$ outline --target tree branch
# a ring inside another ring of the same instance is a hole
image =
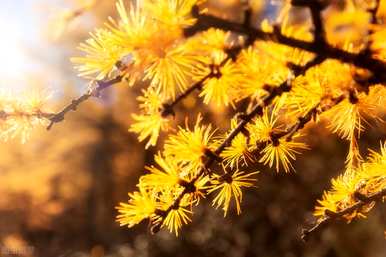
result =
[[[375,0],[375,5],[367,11],[370,13],[371,17],[370,23],[374,25],[378,24],[377,15],[376,17],[380,4],[380,0]],[[363,49],[363,54],[366,55],[370,56],[371,54],[371,43],[372,45],[371,36],[374,31],[373,32],[370,28],[368,31],[368,42],[366,42],[366,47],[367,48]]]
[[[330,103],[328,105],[322,106],[322,101],[317,104],[316,106],[311,109],[303,116],[298,117],[298,121],[288,129],[282,132],[277,133],[272,135],[271,137],[277,140],[284,137],[286,138],[286,141],[291,141],[293,137],[299,130],[303,129],[305,125],[309,122],[315,117],[329,110],[340,103],[341,102],[346,98],[346,94],[343,94],[338,97],[332,98]]]
[[[233,47],[235,48],[228,49],[225,51],[229,52],[228,57],[223,60],[220,64],[216,65],[212,64],[210,68],[210,72],[205,76],[197,82],[192,85],[185,91],[173,100],[171,102],[167,103],[167,102],[162,105],[161,114],[164,118],[165,117],[169,115],[175,115],[175,113],[173,109],[176,105],[196,90],[201,90],[202,87],[205,81],[210,78],[218,76],[218,69],[222,67],[225,63],[231,59],[236,57],[240,51],[241,51],[242,47]]]
[[[169,103],[165,103],[162,105],[162,109],[160,111],[162,116],[165,117],[169,115],[175,115],[175,113],[173,109],[176,105],[188,96],[194,91],[196,90],[200,90],[204,82],[208,79],[213,76],[212,72],[210,72],[210,73],[197,82],[195,83],[191,86],[185,91]]]
[[[324,44],[325,42],[325,32],[323,23],[322,18],[322,12],[327,6],[328,5],[319,0],[292,0],[291,3],[294,6],[304,7],[308,7],[310,9],[311,13],[312,20],[314,27],[314,42],[317,43]]]
[[[2,110],[0,110],[0,120],[5,120],[9,118],[16,117],[36,118],[41,119],[45,119],[50,120],[50,117],[52,117],[53,113],[49,113],[45,112],[39,110],[34,112],[9,112]]]
[[[253,38],[275,42],[292,47],[298,48],[315,54],[322,57],[336,59],[346,63],[349,63],[361,68],[367,69],[376,75],[379,81],[386,82],[386,63],[373,58],[366,53],[352,53],[332,46],[326,43],[320,41],[310,42],[293,38],[283,35],[278,27],[275,27],[274,32],[267,32],[251,27],[247,28],[242,24],[234,22],[208,14],[196,14],[197,21],[193,26],[186,28],[184,32],[185,36],[191,36],[198,32],[206,30],[210,28],[218,28],[224,30],[247,35]]]
[[[371,23],[373,24],[377,24],[378,22],[377,18],[376,16],[380,6],[380,0],[375,0],[375,4],[373,8],[369,9],[369,11],[371,15]]]
[[[338,212],[326,212],[326,217],[316,223],[311,228],[307,229],[303,229],[302,234],[301,236],[302,240],[307,241],[309,237],[312,233],[315,233],[323,229],[327,225],[334,220],[340,219],[341,218],[345,215],[349,214],[359,209],[372,202],[377,201],[381,201],[385,196],[386,198],[386,187],[378,192],[373,194],[369,196],[361,195],[360,199],[359,200],[357,196],[358,202],[349,207],[343,209]]]
[[[123,77],[122,75],[117,76],[117,77],[110,80],[104,81],[96,81],[97,85],[96,87],[89,90],[85,93],[76,99],[73,100],[67,105],[59,112],[52,115],[48,118],[50,121],[49,126],[48,124],[47,130],[50,130],[55,123],[58,123],[64,120],[66,114],[71,111],[75,111],[80,104],[81,104],[93,96],[95,97],[99,97],[100,93],[105,89],[109,87],[122,81]]]

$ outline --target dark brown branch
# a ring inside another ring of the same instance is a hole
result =
[[[201,89],[201,88],[206,80],[212,76],[212,72],[211,72],[200,80],[191,86],[185,91],[169,103],[165,103],[162,105],[161,114],[164,117],[171,115],[175,116],[175,113],[173,109],[176,105],[192,93],[193,91]]]
[[[370,23],[376,25],[374,24],[378,24],[377,14],[380,4],[380,0],[376,0],[375,3],[374,7],[369,9],[368,12],[370,13],[371,17]],[[368,31],[368,38],[369,38],[365,48],[363,50],[363,54],[366,55],[370,56],[371,54],[371,45],[372,43],[371,36],[373,32],[370,28]]]
[[[292,0],[291,4],[294,6],[308,7],[310,9],[312,20],[314,27],[314,42],[316,43],[320,43],[322,46],[325,42],[325,32],[323,23],[322,18],[322,12],[327,6],[328,5],[319,0]]]
[[[217,65],[213,64],[210,67],[210,72],[205,76],[201,79],[192,85],[181,94],[173,100],[169,102],[163,103],[161,111],[161,116],[165,117],[169,115],[175,115],[173,108],[180,102],[187,97],[196,90],[201,90],[202,87],[206,80],[215,77],[221,76],[219,69],[223,66],[230,60],[236,59],[241,50],[253,43],[252,41],[248,41],[242,46],[236,46],[223,50],[227,53],[227,57],[221,63]]]
[[[384,82],[386,81],[386,63],[373,58],[365,53],[351,53],[341,49],[332,46],[326,43],[321,43],[320,41],[310,42],[289,37],[282,34],[279,28],[276,27],[273,32],[267,32],[251,27],[247,29],[243,24],[238,23],[207,14],[198,14],[196,24],[184,30],[186,36],[191,36],[200,31],[204,31],[212,27],[243,34],[255,38],[275,42],[307,51],[326,58],[330,58],[339,60],[343,62],[352,64],[358,67],[370,70],[371,72],[375,74],[379,81]]]
[[[267,96],[262,99],[261,103],[258,103],[249,113],[244,116],[235,129],[231,131],[231,132],[223,142],[216,150],[215,153],[219,156],[223,150],[228,146],[230,145],[232,141],[237,135],[243,131],[245,127],[254,117],[259,116],[263,114],[263,109],[271,104],[273,100],[277,97],[281,96],[284,92],[289,92],[291,88],[291,85],[287,82],[289,81],[284,81],[280,86],[276,87],[271,87],[271,91],[270,92]]]
[[[246,2],[244,8],[244,16],[243,25],[245,29],[249,30],[252,26],[252,17],[253,11],[250,5]],[[246,45],[252,45],[255,40],[255,37],[251,35],[249,35],[246,42]]]
[[[313,59],[304,65],[304,66],[296,64],[291,63],[287,63],[287,67],[291,69],[296,74],[300,75],[304,75],[307,70],[312,67],[316,66],[320,64],[327,59],[323,56],[318,55]]]
[[[369,196],[361,195],[361,200],[358,199],[358,202],[357,202],[351,206],[339,211],[340,212],[330,212],[326,213],[326,217],[316,223],[311,228],[307,229],[303,229],[301,237],[304,241],[307,241],[309,237],[312,233],[315,233],[322,230],[325,227],[331,222],[335,220],[339,219],[346,215],[354,212],[355,211],[360,209],[366,205],[372,202],[377,201],[381,201],[385,196],[386,198],[386,188],[384,188],[384,189],[380,191]]]
[[[66,114],[71,111],[75,111],[80,104],[81,104],[93,96],[95,97],[99,97],[100,93],[105,89],[109,87],[122,81],[123,77],[123,76],[120,75],[110,80],[104,81],[96,81],[97,85],[96,87],[91,89],[76,99],[73,100],[59,112],[54,114],[50,117],[49,118],[50,122],[47,128],[47,130],[51,129],[54,124],[60,122],[64,120]]]
[[[316,106],[311,109],[303,116],[299,117],[297,122],[288,129],[282,132],[281,132],[271,135],[271,138],[275,138],[273,139],[278,140],[284,137],[287,141],[291,141],[294,135],[299,131],[304,128],[305,125],[318,115],[332,108],[344,100],[346,98],[345,94],[340,96],[335,98],[332,98],[330,103],[329,104],[322,107],[322,102],[323,100],[316,105]]]
[[[370,9],[369,10],[369,11],[371,15],[371,22],[372,24],[376,24],[378,23],[377,14],[378,11],[380,6],[380,0],[376,0],[375,3],[374,7]]]
[[[201,79],[192,85],[185,91],[169,103],[165,103],[162,105],[161,114],[164,118],[165,117],[169,115],[175,115],[175,113],[173,109],[177,104],[187,97],[193,92],[196,90],[200,90],[207,79],[214,77],[221,76],[219,72],[219,70],[225,63],[231,59],[235,58],[240,51],[241,51],[242,47],[236,47],[226,50],[229,51],[228,57],[224,59],[221,63],[217,65],[213,64],[210,67],[210,72],[205,76]]]

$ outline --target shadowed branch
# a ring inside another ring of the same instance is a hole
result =
[[[377,77],[377,81],[384,82],[386,81],[386,63],[382,61],[373,58],[367,53],[353,53],[334,47],[323,41],[317,40],[311,42],[297,39],[283,35],[279,27],[275,26],[273,32],[267,32],[256,28],[250,27],[246,28],[243,24],[231,21],[208,14],[199,14],[193,11],[196,16],[197,20],[196,24],[184,30],[186,36],[191,36],[198,32],[206,30],[213,27],[224,30],[247,35],[253,38],[258,39],[275,42],[292,47],[298,48],[315,54],[322,57],[339,60],[343,62],[352,64],[358,67],[370,70]],[[323,31],[317,24],[314,32],[318,30]],[[318,39],[319,35],[315,38]]]
[[[369,196],[364,195],[360,194],[360,197],[356,197],[358,201],[358,202],[351,206],[341,210],[338,212],[334,212],[330,211],[325,213],[327,217],[321,220],[320,220],[316,223],[312,227],[307,229],[303,229],[301,237],[304,241],[308,240],[311,234],[316,233],[324,228],[330,223],[335,220],[341,219],[345,215],[352,213],[355,211],[360,209],[371,202],[380,201],[386,196],[386,188],[384,188],[384,189],[380,191]]]

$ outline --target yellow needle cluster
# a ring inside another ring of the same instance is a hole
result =
[[[148,173],[142,176],[138,185],[139,191],[129,195],[129,203],[122,203],[118,208],[119,212],[118,221],[123,225],[131,226],[140,222],[145,219],[149,220],[153,226],[167,227],[172,232],[178,233],[182,225],[186,224],[191,221],[192,207],[198,203],[200,199],[211,193],[217,193],[212,203],[217,207],[221,206],[226,216],[232,200],[236,203],[237,213],[241,213],[242,188],[253,186],[254,178],[251,177],[258,172],[244,172],[237,170],[228,174],[224,165],[224,176],[204,169],[205,161],[215,155],[214,151],[218,143],[214,137],[214,131],[210,126],[202,125],[202,118],[199,116],[194,127],[179,128],[178,132],[167,139],[163,151],[155,156],[156,166],[147,167]],[[142,206],[139,201],[147,201]]]
[[[187,46],[186,40],[183,39],[183,29],[192,24],[196,20],[190,16],[190,12],[193,5],[199,4],[198,0],[176,0],[138,1],[132,4],[127,8],[122,0],[117,3],[119,19],[115,20],[111,18],[104,28],[96,30],[86,42],[79,47],[87,55],[72,59],[81,75],[90,78],[99,80],[112,77],[120,70],[126,70],[130,85],[142,77],[151,81],[151,86],[164,96],[174,98],[177,93],[183,91],[189,84],[195,68],[203,61],[201,56],[195,51]]]
[[[316,67],[309,69],[305,75],[297,77],[292,84],[292,90],[279,99],[276,106],[278,110],[287,112],[296,118],[303,116],[312,109],[317,107],[329,109],[321,115],[321,118],[327,121],[329,128],[343,138],[348,139],[352,138],[355,131],[360,132],[364,129],[364,124],[369,120],[377,120],[385,110],[384,100],[386,96],[386,89],[382,86],[375,86],[370,88],[369,92],[361,92],[357,90],[360,88],[355,79],[356,74],[353,71],[353,67],[335,60],[328,59]],[[345,99],[334,104],[331,104],[342,96]]]
[[[21,142],[25,143],[28,139],[33,128],[38,125],[47,125],[48,117],[50,116],[45,106],[48,99],[48,96],[42,92],[38,91],[33,91],[16,96],[9,91],[0,91],[0,139],[6,140],[17,137],[17,136],[21,138]]]
[[[386,189],[386,143],[383,143],[379,153],[371,150],[371,153],[368,159],[364,162],[355,170],[348,170],[342,175],[332,180],[332,188],[328,191],[324,193],[322,199],[318,201],[318,205],[315,210],[314,215],[320,219],[325,219],[327,210],[331,212],[336,213],[352,206],[360,201],[355,194],[360,194],[368,197],[382,190]],[[366,213],[372,209],[374,205],[374,202],[370,202],[357,210],[344,215],[348,222],[355,218],[365,217]]]

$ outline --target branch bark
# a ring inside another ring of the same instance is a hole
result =
[[[76,99],[73,100],[60,111],[59,112],[54,114],[50,117],[49,118],[50,122],[46,130],[50,130],[55,123],[58,123],[64,120],[66,114],[71,111],[75,111],[79,105],[80,105],[91,97],[99,97],[100,93],[107,88],[111,87],[111,86],[121,82],[124,76],[120,75],[110,80],[104,81],[96,81],[97,85],[95,88],[89,90],[85,93]]]
[[[361,200],[358,199],[358,202],[351,206],[341,210],[338,212],[330,212],[326,213],[326,217],[324,219],[320,220],[317,222],[311,227],[307,229],[303,229],[302,234],[301,236],[302,240],[307,241],[309,238],[311,234],[316,233],[324,228],[330,223],[335,220],[343,218],[344,215],[349,214],[359,209],[372,202],[377,201],[381,201],[385,196],[386,198],[386,188],[384,188],[384,189],[380,191],[369,196],[362,195]]]
[[[283,35],[278,27],[275,27],[274,32],[266,32],[256,28],[251,27],[247,28],[240,23],[234,22],[208,14],[196,14],[197,22],[192,26],[184,30],[185,36],[191,36],[198,32],[206,30],[210,28],[216,28],[246,35],[253,38],[275,42],[292,47],[298,48],[315,54],[322,57],[327,58],[336,59],[346,63],[352,64],[358,67],[370,70],[377,78],[377,80],[383,83],[386,82],[386,63],[373,58],[367,53],[352,53],[332,46],[327,43],[316,40],[312,42],[296,39]]]

